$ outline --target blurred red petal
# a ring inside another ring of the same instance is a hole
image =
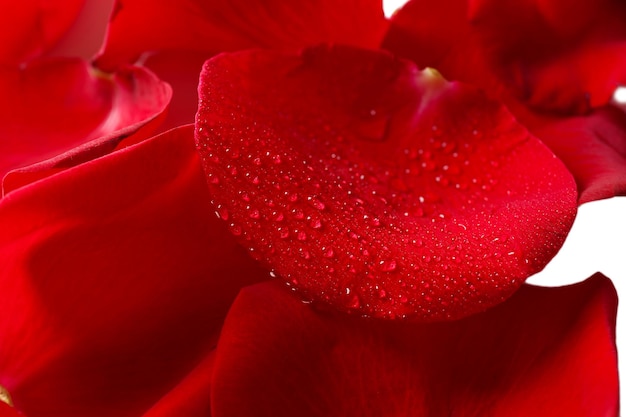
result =
[[[223,318],[240,287],[266,278],[266,273],[250,260],[214,216],[207,216],[210,204],[198,157],[193,144],[193,128],[186,126],[97,160],[79,166],[11,193],[0,202],[0,287],[0,304],[5,312],[0,318],[0,384],[8,390],[17,409],[30,416],[135,416],[146,411],[172,389],[213,349]]]
[[[382,317],[409,316],[427,320],[457,318],[483,310],[507,298],[530,275],[543,268],[561,246],[576,213],[576,186],[569,172],[543,144],[533,137],[501,106],[470,87],[446,81],[431,71],[419,73],[413,65],[384,53],[347,47],[319,47],[305,50],[302,54],[255,51],[219,55],[205,63],[199,89],[201,103],[197,118],[196,137],[216,210],[253,255],[272,267],[279,276],[313,300],[330,303],[341,310]]]
[[[210,389],[215,358],[215,352],[214,350],[209,353],[197,367],[192,371],[172,390],[155,404],[143,417],[169,417],[173,416],[198,417],[206,417],[211,415],[210,410]]]
[[[183,51],[167,51],[150,55],[143,64],[156,74],[159,78],[172,86],[173,93],[170,105],[165,120],[160,126],[160,130],[166,130],[181,125],[194,123],[198,105],[198,85],[199,75],[203,64],[207,57],[202,53]]]
[[[524,286],[508,301],[486,312],[459,321],[427,324],[370,320],[317,311],[292,296],[288,290],[273,282],[244,289],[231,308],[218,344],[212,388],[213,416],[286,416],[443,416],[456,415],[463,416],[552,417],[556,416],[589,417],[617,417],[619,400],[615,335],[616,293],[609,280],[599,274],[580,284],[558,288]]]
[[[504,90],[537,109],[564,113],[581,112],[606,104],[617,86],[626,83],[626,5],[620,0],[589,1],[585,0],[566,1],[560,0],[518,0],[505,3],[491,0],[470,2],[465,0],[435,4],[415,0],[410,2],[393,17],[390,29],[384,42],[385,47],[399,54],[414,59],[420,66],[433,66],[440,70],[447,78],[475,83],[490,90]]]
[[[160,0],[118,0],[110,26],[103,54],[97,61],[101,68],[113,68],[119,64],[132,63],[144,52],[171,50],[189,50],[203,53],[208,56],[221,52],[255,47],[284,48],[297,48],[322,42],[334,42],[373,47],[378,46],[386,27],[381,0],[334,0],[314,1],[308,0],[293,2],[277,1],[251,2],[246,0],[212,1],[182,0],[175,2]]]
[[[39,61],[21,69],[4,69],[0,74],[0,90],[4,99],[0,104],[0,177],[15,169],[20,169],[45,161],[42,165],[24,170],[29,172],[57,168],[80,153],[90,150],[99,153],[95,148],[114,147],[117,141],[142,127],[165,111],[172,95],[171,88],[146,69],[138,67],[127,67],[112,75],[98,73],[80,59],[59,59]],[[14,178],[5,182],[4,189],[5,194],[24,182]],[[83,146],[79,152],[72,149]]]
[[[46,52],[56,44],[73,24],[83,7],[84,0],[47,1],[35,0],[25,0],[23,1],[5,1],[2,5],[2,13],[0,13],[0,66],[9,67],[15,67]]]
[[[23,414],[20,413],[12,407],[0,401],[0,417],[23,417]]]
[[[104,36],[115,0],[99,0],[85,2],[71,27],[69,27],[64,36],[44,55],[50,57],[80,57],[89,60],[93,58],[101,49],[104,41]]]

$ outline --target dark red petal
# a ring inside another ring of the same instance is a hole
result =
[[[3,99],[0,103],[0,178],[11,170],[21,168],[53,158],[60,157],[44,164],[46,168],[54,168],[60,161],[69,159],[58,155],[96,139],[100,140],[86,145],[87,148],[98,148],[131,133],[164,112],[171,98],[171,88],[146,69],[138,67],[127,67],[112,75],[97,73],[86,62],[76,59],[53,59],[39,61],[21,69],[6,69],[0,71],[0,92]],[[5,185],[5,192],[11,191],[15,186]]]
[[[4,312],[0,317],[0,383],[9,391],[17,409],[30,416],[135,416],[146,411],[181,381],[213,348],[226,311],[240,288],[268,277],[236,243],[216,218],[205,215],[210,206],[206,185],[193,143],[193,127],[187,126],[97,160],[86,163],[12,193],[0,202],[0,303]]]
[[[0,66],[15,67],[45,52],[55,45],[72,25],[83,7],[84,0],[49,1],[33,0],[25,0],[23,1],[9,1],[3,2],[0,18]]]
[[[383,322],[318,311],[299,301],[277,283],[265,283],[244,289],[231,308],[218,344],[212,388],[213,417],[234,416],[312,416],[474,416],[541,417],[570,416],[581,417],[618,417],[618,383],[615,335],[616,293],[610,281],[599,274],[580,284],[558,288],[523,286],[511,299],[487,312],[454,322],[432,323]]]
[[[169,417],[173,416],[198,417],[206,417],[211,415],[210,410],[210,390],[216,351],[212,350],[195,369],[190,372],[175,388],[162,398],[142,417]]]
[[[483,310],[507,298],[528,276],[544,267],[561,245],[576,213],[576,186],[570,174],[546,147],[533,137],[498,103],[488,100],[479,91],[457,83],[448,83],[433,71],[418,72],[413,65],[380,52],[343,47],[318,47],[296,54],[255,51],[221,55],[205,63],[200,84],[200,109],[197,117],[196,138],[217,212],[254,256],[270,265],[284,280],[315,301],[327,302],[342,310],[383,317],[405,316],[428,320],[456,318]]]
[[[326,0],[322,1],[302,0],[296,2],[276,0],[257,2],[245,0],[213,1],[183,0],[172,2],[168,0],[118,0],[117,7],[111,22],[103,55],[97,61],[102,68],[112,68],[120,64],[133,62],[143,53],[149,51],[180,50],[190,50],[210,55],[220,52],[257,47],[282,48],[297,48],[321,42],[337,42],[355,45],[374,47],[379,44],[386,26],[381,0]]]
[[[622,108],[610,105],[594,110],[590,115],[567,117],[548,117],[527,113],[524,122],[565,164],[573,174],[578,184],[580,204],[588,202],[622,195],[626,195],[626,107]]]
[[[462,0],[435,5],[415,0],[410,2],[393,17],[390,29],[384,42],[386,48],[413,59],[422,66],[434,66],[450,79],[472,82],[490,90],[504,90],[537,109],[564,112],[581,112],[606,104],[617,86],[626,82],[626,7],[622,0],[602,0],[595,2],[584,0],[517,0],[504,3],[492,0],[470,2]]]
[[[168,51],[153,54],[148,57],[143,64],[152,71],[162,80],[172,86],[173,93],[171,103],[168,110],[166,119],[159,129],[167,129],[186,124],[194,123],[198,105],[198,85],[199,75],[206,58],[205,54],[182,51]]]

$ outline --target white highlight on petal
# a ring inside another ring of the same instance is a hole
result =
[[[626,87],[622,86],[619,86],[615,91],[613,97],[614,102],[618,104],[622,104],[622,105],[626,104]]]
[[[387,18],[391,17],[395,11],[402,7],[402,6],[408,2],[408,0],[383,0],[383,9],[384,13]]]

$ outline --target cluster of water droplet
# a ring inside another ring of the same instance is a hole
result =
[[[554,220],[553,210],[533,198],[550,186],[548,178],[538,183],[516,169],[507,169],[508,161],[525,156],[526,132],[514,130],[505,132],[511,137],[498,137],[503,133],[471,114],[462,121],[434,120],[422,123],[400,138],[394,138],[394,116],[383,109],[372,109],[348,123],[335,123],[327,116],[288,114],[272,116],[272,123],[257,125],[258,116],[246,114],[255,111],[255,105],[232,110],[232,122],[224,124],[207,119],[199,119],[197,134],[208,180],[214,195],[215,214],[224,221],[255,258],[272,267],[271,276],[279,276],[302,293],[305,300],[325,301],[347,311],[375,317],[415,317],[426,319],[458,317],[499,302],[517,288],[529,272],[542,266],[542,252],[533,241],[544,240],[546,224]]]

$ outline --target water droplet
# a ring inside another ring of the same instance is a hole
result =
[[[322,227],[322,223],[320,219],[319,218],[315,218],[310,220],[310,227],[314,229],[318,229]]]
[[[231,233],[235,236],[240,236],[242,233],[242,229],[240,226],[233,224],[231,224],[231,230],[230,228]]]
[[[308,200],[311,205],[315,208],[319,210],[324,210],[325,208],[325,204],[321,201],[312,197],[309,197]]]
[[[360,298],[358,297],[359,296],[355,294],[351,296],[348,303],[348,307],[353,309],[357,309],[360,307],[361,303]]]
[[[220,205],[221,206],[218,206],[215,212],[216,216],[217,217],[223,220],[228,220],[229,216],[229,214],[228,210]]]
[[[381,260],[379,264],[380,266],[380,270],[384,272],[390,272],[395,270],[397,266],[397,264],[395,260]]]

